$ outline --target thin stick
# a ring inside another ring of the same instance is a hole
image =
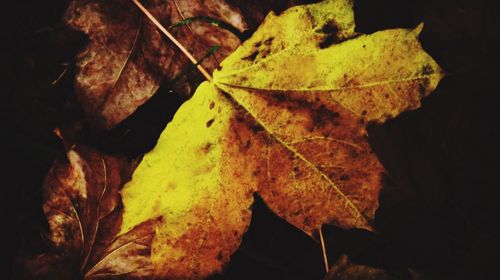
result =
[[[329,268],[328,260],[326,252],[325,244],[322,232],[322,231],[321,227],[319,231],[321,245],[322,249],[323,257],[324,262],[326,271],[328,274]]]
[[[141,3],[137,0],[132,0],[135,5],[148,17],[155,26],[175,44],[192,63],[196,65],[197,61],[195,57],[164,27],[161,24]],[[208,81],[211,81],[212,79],[211,75],[200,65],[198,63],[197,67],[198,69]]]

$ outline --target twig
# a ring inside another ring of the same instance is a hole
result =
[[[208,81],[211,81],[212,79],[211,75],[200,65],[196,65],[197,64],[197,60],[170,32],[168,32],[166,28],[162,26],[160,22],[137,0],[132,0],[133,3],[148,17],[155,26],[175,44],[183,53],[190,61],[197,66],[198,69]]]
[[[184,75],[186,75],[193,70],[193,68],[199,65],[207,58],[215,53],[220,47],[219,45],[215,45],[208,50],[196,64],[191,64],[178,74],[177,77],[173,78],[170,82],[171,85],[173,85],[177,83]]]
[[[56,79],[51,82],[51,86],[53,86],[57,84],[63,77],[67,72],[69,68],[69,63],[65,63],[61,65],[65,66],[64,70],[62,71]]]
[[[319,233],[322,250],[324,263],[327,274],[329,271],[329,267],[328,260],[326,252],[325,244],[322,232],[322,230],[320,227]]]

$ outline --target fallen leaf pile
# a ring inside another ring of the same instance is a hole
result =
[[[197,26],[176,30],[173,34],[182,42],[197,42],[190,45],[197,56],[208,45],[224,43],[225,49],[203,65],[214,72],[212,81],[202,83],[191,98],[183,104],[161,135],[154,149],[145,155],[121,191],[130,167],[124,160],[89,151],[72,150],[68,152],[69,163],[56,162],[45,183],[44,210],[50,225],[49,239],[60,254],[75,259],[85,279],[110,278],[137,279],[202,279],[222,270],[238,247],[249,225],[254,192],[259,194],[272,211],[305,233],[314,236],[323,224],[372,230],[384,168],[369,146],[366,126],[371,123],[382,123],[405,111],[418,108],[421,100],[435,89],[443,75],[441,68],[422,48],[418,40],[423,24],[411,29],[391,29],[367,35],[356,32],[351,0],[327,0],[320,3],[293,7],[280,14],[269,13],[254,34],[218,65],[219,61],[239,45],[238,39],[225,31]],[[128,0],[109,1],[74,1],[65,19],[70,25],[89,34],[90,44],[78,59],[77,91],[89,115],[96,116],[105,127],[111,127],[125,118],[156,91],[161,79],[171,79],[181,72],[187,61],[178,57],[177,51],[164,42],[157,31],[131,8]],[[147,4],[152,13],[165,21],[165,25],[205,12],[200,1],[151,1]],[[242,15],[229,7],[235,3],[214,0],[207,15],[226,20],[242,31],[247,27]]]

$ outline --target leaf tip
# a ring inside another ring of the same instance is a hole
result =
[[[419,36],[422,31],[424,27],[424,22],[422,22],[418,24],[412,31],[417,37]]]

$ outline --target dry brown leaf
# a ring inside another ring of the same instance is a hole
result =
[[[121,223],[122,207],[120,195],[118,191],[129,178],[134,165],[123,158],[108,156],[85,147],[78,147],[67,152],[67,159],[56,161],[46,177],[43,188],[43,207],[50,229],[48,239],[59,257],[74,265],[85,279],[107,279],[121,275],[127,275],[131,277],[150,277],[152,270],[150,259],[150,250],[153,233],[153,220],[139,225],[123,236],[116,237]]]
[[[346,255],[342,255],[329,271],[323,280],[393,280],[400,279],[386,271],[382,269],[365,265],[356,264],[352,263]]]
[[[113,127],[131,114],[154,94],[162,81],[169,82],[185,72],[190,63],[180,51],[167,40],[148,19],[143,17],[130,0],[111,0],[107,1],[93,0],[75,0],[70,3],[65,15],[65,21],[67,25],[88,35],[89,43],[84,51],[79,54],[77,60],[76,91],[80,101],[89,118],[96,124],[105,128]],[[145,0],[144,5],[166,27],[193,16],[208,16],[229,23],[241,31],[247,30],[251,26],[255,26],[271,8],[279,8],[296,1],[273,1],[260,6],[257,1],[246,1],[241,10],[239,1],[209,0],[210,1],[162,0]],[[204,61],[202,65],[211,72],[218,66],[219,62],[234,50],[240,43],[239,39],[229,31],[205,22],[195,21],[187,26],[179,26],[170,30],[177,39],[197,58],[202,58],[213,45],[222,46],[214,55]],[[175,89],[189,97],[203,79],[198,73],[193,72],[176,83]]]

